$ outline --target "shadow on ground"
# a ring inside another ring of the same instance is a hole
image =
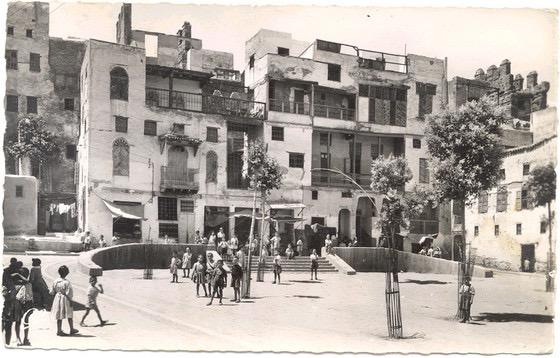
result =
[[[289,280],[289,282],[298,283],[313,283],[311,284],[321,283],[320,281],[316,280]]]
[[[498,313],[482,312],[479,316],[473,317],[473,321],[501,322],[522,322],[545,323],[553,323],[554,316],[537,314],[513,313]]]
[[[294,295],[291,297],[300,298],[316,299],[320,299],[322,297],[318,296],[314,296],[300,295]]]
[[[402,282],[401,283],[401,284],[412,283],[422,285],[427,285],[432,284],[443,285],[451,283],[449,282],[440,281],[434,280],[421,280],[407,279],[406,281]]]

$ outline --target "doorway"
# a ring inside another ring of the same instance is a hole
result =
[[[521,271],[524,272],[534,272],[535,258],[535,244],[522,244],[521,247]]]
[[[339,212],[338,222],[338,226],[339,238],[342,242],[346,242],[349,241],[351,232],[350,231],[350,211],[347,209],[341,209]]]

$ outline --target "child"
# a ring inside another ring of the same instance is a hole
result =
[[[190,247],[187,247],[183,256],[182,264],[183,274],[183,278],[189,278],[191,266],[192,255]]]
[[[178,269],[181,264],[181,260],[177,258],[177,252],[175,251],[174,250],[170,265],[170,273],[172,273],[172,279],[171,283],[178,283]]]
[[[238,261],[238,257],[234,256],[233,259],[232,263],[231,276],[232,276],[231,281],[231,286],[234,290],[234,299],[230,301],[234,301],[237,303],[241,302],[240,301],[240,292],[241,280],[243,275],[243,271],[241,266],[239,265]]]
[[[461,322],[464,323],[468,320],[470,320],[470,309],[474,299],[475,291],[474,287],[471,285],[469,276],[464,278],[464,284],[460,288],[459,292],[460,298],[460,305],[462,320]]]
[[[101,327],[103,326],[108,322],[101,318],[101,315],[96,302],[99,293],[103,294],[104,293],[102,285],[100,284],[96,286],[97,282],[97,278],[94,276],[90,276],[89,282],[91,286],[87,292],[87,296],[86,311],[80,323],[80,326],[85,327],[84,321],[92,309],[95,311],[99,319]]]
[[[108,247],[107,246],[107,244],[104,238],[104,235],[100,235],[99,243],[99,247],[102,248]]]
[[[57,319],[57,336],[65,336],[69,335],[62,331],[62,320],[67,318],[70,329],[70,335],[78,333],[78,329],[74,329],[73,322],[73,310],[71,301],[73,296],[73,292],[71,283],[66,278],[69,273],[68,267],[64,265],[61,265],[58,270],[60,277],[54,281],[50,292],[54,297],[51,313]]]
[[[296,244],[297,252],[298,256],[302,256],[303,252],[303,243],[301,239],[302,238],[299,238]]]
[[[208,293],[211,297],[212,295],[212,279],[216,265],[216,260],[215,262],[213,256],[212,252],[207,254],[206,269],[206,273],[207,277],[206,280],[208,284]]]
[[[294,258],[294,252],[291,245],[292,244],[288,244],[288,246],[285,252],[286,255],[288,260],[290,260]]]
[[[310,254],[311,264],[311,280],[313,280],[313,274],[315,274],[315,280],[317,280],[318,259],[318,256],[316,252],[316,249],[313,249],[311,256]]]
[[[280,275],[282,271],[282,268],[280,262],[281,258],[279,253],[280,252],[276,251],[274,253],[275,256],[273,260],[274,281],[273,284],[275,284],[277,280],[278,282],[279,286],[280,284]]]
[[[18,346],[29,346],[30,344],[28,337],[29,331],[29,314],[25,314],[33,308],[33,292],[31,283],[28,281],[29,271],[26,267],[21,267],[18,273],[15,274],[21,282],[21,285],[16,285],[16,299],[14,303],[14,307],[17,311],[17,315],[14,315],[16,336],[18,341]],[[20,330],[22,318],[24,321],[24,340],[22,344],[20,336]]]
[[[228,245],[224,236],[222,238],[218,245],[220,256],[221,254],[222,259],[227,259],[228,253]]]
[[[219,299],[219,304],[222,305],[223,291],[223,287],[227,285],[227,273],[223,267],[223,260],[218,260],[216,264],[212,278],[213,293],[212,293],[210,302],[207,304],[208,306],[212,304],[214,296],[218,296],[220,300]]]
[[[193,270],[192,280],[196,283],[196,296],[199,297],[199,288],[201,284],[203,288],[205,293],[205,297],[209,297],[208,296],[206,288],[206,267],[204,263],[203,262],[203,256],[199,255],[197,261],[192,268]]]

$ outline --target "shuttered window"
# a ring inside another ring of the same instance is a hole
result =
[[[478,203],[478,212],[481,213],[487,213],[488,211],[488,193],[486,192],[482,192],[479,194]]]
[[[507,189],[506,187],[502,187],[498,189],[497,198],[497,211],[500,212],[505,212],[507,208]]]
[[[407,93],[406,89],[378,86],[369,86],[369,114],[368,119],[370,123],[380,124],[385,125],[406,126],[407,110]],[[365,93],[365,89],[362,85],[362,93]]]
[[[416,85],[416,92],[419,97],[419,105],[418,118],[424,118],[425,115],[432,113],[433,107],[433,97],[436,93],[437,86],[432,84],[417,82]]]
[[[429,175],[428,164],[428,160],[424,158],[420,158],[419,161],[419,182],[422,183],[429,183]]]

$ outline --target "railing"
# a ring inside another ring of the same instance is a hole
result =
[[[355,185],[349,181],[339,174],[331,172],[321,171],[312,172],[312,185],[317,186],[336,187],[347,188],[351,188]],[[350,176],[361,186],[366,190],[368,190],[371,183],[371,174],[347,174]]]
[[[226,115],[257,119],[264,120],[266,104],[264,102],[260,102],[202,94],[151,88],[146,88],[146,105],[175,109],[179,109],[207,113]]]
[[[161,169],[161,183],[160,185],[162,190],[168,189],[189,190],[198,190],[199,186],[197,178],[199,171],[198,169],[188,169],[176,167],[162,166]]]
[[[286,101],[275,99],[269,99],[269,111],[276,111],[286,113],[291,113],[309,115],[310,113],[310,104],[302,102]]]
[[[317,105],[317,103],[314,107],[314,116],[319,117],[324,117],[328,118],[346,120],[353,121],[355,118],[355,110],[342,107],[338,107],[322,105]]]

